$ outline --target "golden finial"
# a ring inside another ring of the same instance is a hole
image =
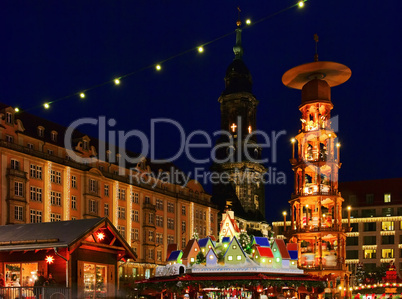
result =
[[[237,7],[238,13],[238,19],[236,23],[237,27],[240,27],[241,25],[240,14],[241,10],[240,7]]]
[[[315,47],[315,51],[314,60],[316,63],[318,60],[318,44],[319,38],[317,34],[314,34]]]

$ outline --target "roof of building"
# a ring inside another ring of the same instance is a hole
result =
[[[298,249],[298,244],[296,243],[287,243],[287,244],[286,246],[288,251],[297,251]]]
[[[176,243],[172,243],[174,244],[168,244],[167,251],[167,257],[169,257],[172,252],[178,250],[178,247]]]
[[[207,237],[205,238],[200,239],[199,238],[198,243],[200,247],[204,247],[207,246],[209,240],[212,244],[212,242],[209,237]]]
[[[230,237],[223,237],[222,239],[222,243],[230,243],[231,239]]]
[[[297,260],[298,258],[298,251],[288,250],[289,255],[291,260]]]
[[[176,251],[172,251],[169,256],[167,260],[168,261],[177,261],[178,257],[179,259],[181,254],[182,256],[182,251],[180,250],[174,250]]]
[[[285,244],[284,240],[280,239],[275,239],[275,241],[274,241],[278,248],[281,255],[283,259],[290,259],[290,256]]]
[[[264,237],[253,236],[253,242],[256,242],[254,243],[260,246],[269,247],[270,245],[268,238]]]
[[[264,257],[273,258],[274,256],[270,247],[265,247],[257,246],[256,249],[261,257]]]
[[[187,244],[183,252],[183,256],[182,257],[183,259],[187,259],[190,253],[192,248],[194,247],[192,246],[196,246],[199,247],[199,246],[196,239],[191,239]]]
[[[116,238],[114,246],[119,246],[124,247],[134,258],[136,255],[132,249],[120,235],[108,218],[94,218],[90,219],[63,221],[37,223],[21,224],[17,224],[0,226],[0,251],[35,250],[39,249],[68,247],[69,248],[79,241],[89,236],[97,230],[106,227],[112,231],[113,236],[110,236],[111,239]],[[109,238],[106,234],[104,238]]]

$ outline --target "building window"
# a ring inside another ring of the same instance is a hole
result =
[[[7,135],[6,136],[6,141],[9,143],[13,143],[14,141],[14,140],[13,136]]]
[[[163,216],[156,215],[156,226],[161,227],[163,227]]]
[[[106,203],[104,205],[104,216],[107,217],[109,216],[109,205],[110,204]]]
[[[172,203],[168,202],[167,207],[167,209],[168,213],[174,213],[174,203]]]
[[[182,221],[182,231],[183,233],[186,232],[186,221]]]
[[[346,240],[346,245],[349,246],[354,246],[358,245],[358,237],[347,237]]]
[[[118,224],[117,228],[120,234],[123,238],[127,238],[125,236],[125,226],[119,226]]]
[[[163,244],[163,235],[161,233],[157,233],[156,236],[156,243],[159,244]]]
[[[125,201],[126,199],[126,192],[125,194],[126,190],[124,189],[118,189],[118,199],[121,200]]]
[[[61,172],[59,171],[51,170],[51,182],[54,183],[61,184]]]
[[[49,155],[53,155],[54,153],[54,151],[50,149],[48,149],[47,152]]]
[[[96,201],[94,200],[89,200],[89,212],[92,213],[97,214],[96,203]]]
[[[6,114],[6,121],[8,124],[12,124],[12,114],[8,112]]]
[[[33,223],[41,223],[42,221],[42,211],[36,210],[30,210],[30,222]]]
[[[18,170],[20,169],[20,165],[19,161],[15,159],[11,159],[11,169]]]
[[[27,146],[28,148],[33,150],[34,149],[34,145],[31,143],[27,143]]]
[[[38,136],[40,137],[44,137],[44,128],[42,127],[38,127]]]
[[[154,259],[154,249],[149,249],[149,259]],[[147,275],[150,276],[150,274]],[[149,270],[148,268],[147,270]]]
[[[382,244],[385,245],[390,245],[394,244],[395,239],[394,241],[394,235],[389,235],[391,236],[381,236],[382,240]]]
[[[376,259],[376,249],[368,249],[364,250],[364,258],[367,259]]]
[[[51,133],[51,140],[54,142],[58,141],[57,140],[57,132],[53,131]]]
[[[206,212],[203,212],[203,219],[205,222],[206,218]]]
[[[394,258],[394,250],[392,249],[382,249],[381,257],[384,258]]]
[[[14,209],[14,219],[18,221],[23,221],[23,207],[21,206],[15,206]]]
[[[210,222],[213,223],[214,223],[214,216],[212,212],[210,215]]]
[[[42,202],[42,189],[38,187],[31,186],[30,189],[30,199],[31,201],[35,201]]]
[[[104,187],[104,195],[105,197],[109,197],[109,185],[105,184]]]
[[[145,196],[144,203],[146,204],[150,204],[150,197],[149,196]]]
[[[120,207],[119,205],[118,210],[118,218],[121,219],[125,219],[125,207]]]
[[[347,250],[346,253],[346,259],[358,259],[358,250]]]
[[[391,201],[391,194],[390,193],[386,193],[385,195],[384,193],[384,203],[390,203]]]
[[[148,222],[148,224],[152,224],[153,226],[154,222],[154,214],[153,213],[149,213]]]
[[[159,210],[163,210],[163,201],[160,199],[156,199],[156,209]]]
[[[168,218],[167,223],[167,228],[170,229],[174,230],[174,219],[170,218]]]
[[[162,261],[162,252],[163,251],[159,250],[157,252],[157,261]]]
[[[349,204],[352,205],[356,205],[357,201],[357,199],[356,195],[349,195]]]
[[[149,241],[152,242],[154,241],[154,232],[153,231],[149,231],[148,236]]]
[[[363,209],[362,212],[362,217],[375,217],[376,215],[376,210],[374,209]]]
[[[174,236],[170,235],[168,235],[167,240],[168,245],[175,243],[174,242]]]
[[[88,150],[89,146],[88,145],[88,141],[85,141],[84,139],[83,144],[83,150]]]
[[[42,167],[40,166],[35,165],[31,164],[30,167],[30,177],[33,178],[41,180],[42,178]]]
[[[139,212],[138,211],[134,211],[134,220],[135,222],[139,222]]]
[[[139,230],[138,229],[134,229],[134,240],[138,240],[139,238]]]
[[[51,191],[51,203],[52,205],[61,206],[61,193],[59,192]]]
[[[77,177],[73,175],[72,177],[71,175],[71,187],[73,188],[77,188]]]
[[[184,237],[182,237],[182,248],[185,248],[186,246],[186,238]]]
[[[394,222],[388,221],[383,221],[381,225],[382,231],[393,231],[394,229]]]
[[[363,245],[376,245],[376,236],[364,236],[363,241]]]
[[[373,204],[374,202],[374,194],[366,194],[366,204]]]
[[[97,193],[97,181],[93,179],[90,179],[89,182],[89,191],[93,193]]]
[[[233,256],[231,255],[229,255],[228,258],[229,261],[232,261],[233,260]]]
[[[182,208],[182,215],[185,216],[186,214],[186,206],[183,205]]]
[[[23,183],[21,182],[16,182],[18,181],[14,182],[14,192],[15,196],[23,197]]]
[[[394,208],[382,208],[382,216],[388,217],[393,216],[394,212]]]
[[[53,222],[61,221],[61,216],[60,214],[52,213],[50,215],[50,221]]]
[[[376,231],[376,224],[375,222],[372,222],[368,223],[364,223],[364,231]]]
[[[77,197],[73,195],[72,194],[71,201],[71,208],[74,210],[78,209],[77,208]]]
[[[139,193],[134,193],[133,203],[138,204],[139,202]]]

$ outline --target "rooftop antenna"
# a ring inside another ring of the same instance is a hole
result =
[[[315,47],[315,51],[314,60],[316,62],[318,62],[318,46],[319,38],[317,34],[314,34]]]

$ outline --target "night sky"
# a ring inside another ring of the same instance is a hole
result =
[[[278,162],[265,164],[287,175],[286,185],[267,185],[266,192],[268,221],[280,219],[282,210],[289,209],[288,201],[292,192],[293,180],[290,162],[291,148],[290,140],[300,129],[299,113],[300,91],[287,88],[281,82],[282,73],[295,66],[313,61],[315,50],[313,35],[317,33],[320,39],[318,46],[319,59],[343,63],[352,69],[352,77],[348,82],[332,89],[333,115],[339,115],[339,135],[342,146],[340,180],[347,181],[396,177],[400,176],[402,139],[400,119],[402,48],[400,34],[402,23],[400,1],[343,0],[333,1],[309,0],[302,9],[294,5],[297,1],[278,0],[268,1],[0,1],[0,36],[2,43],[0,53],[0,102],[26,109],[31,113],[67,126],[78,118],[103,116],[116,119],[117,124],[113,129],[128,131],[136,128],[150,136],[150,121],[154,118],[170,118],[181,124],[188,135],[195,130],[204,130],[210,134],[220,128],[220,108],[217,100],[224,88],[224,77],[226,69],[234,57],[233,51],[238,5],[241,9],[241,19],[262,20],[243,29],[244,61],[253,75],[253,92],[259,101],[257,120],[258,128],[268,133],[285,130],[287,134],[278,139]],[[173,127],[161,126],[156,133],[156,153],[158,158],[165,158],[173,155],[178,148],[179,134]],[[111,83],[86,91],[86,98],[82,101],[76,93],[129,73],[134,74],[122,79],[119,87]],[[208,170],[209,165],[194,165],[183,155],[175,163],[186,172],[202,166]],[[97,137],[97,128],[87,125],[80,130]],[[196,47],[228,34],[206,46],[204,53],[198,54]],[[178,55],[162,64],[162,70],[156,73],[153,64]],[[140,145],[134,139],[127,145],[131,150],[140,151]],[[42,103],[64,98],[46,110],[42,108]],[[197,151],[200,158],[208,158],[208,150]],[[263,155],[270,158],[271,150],[265,149]]]

